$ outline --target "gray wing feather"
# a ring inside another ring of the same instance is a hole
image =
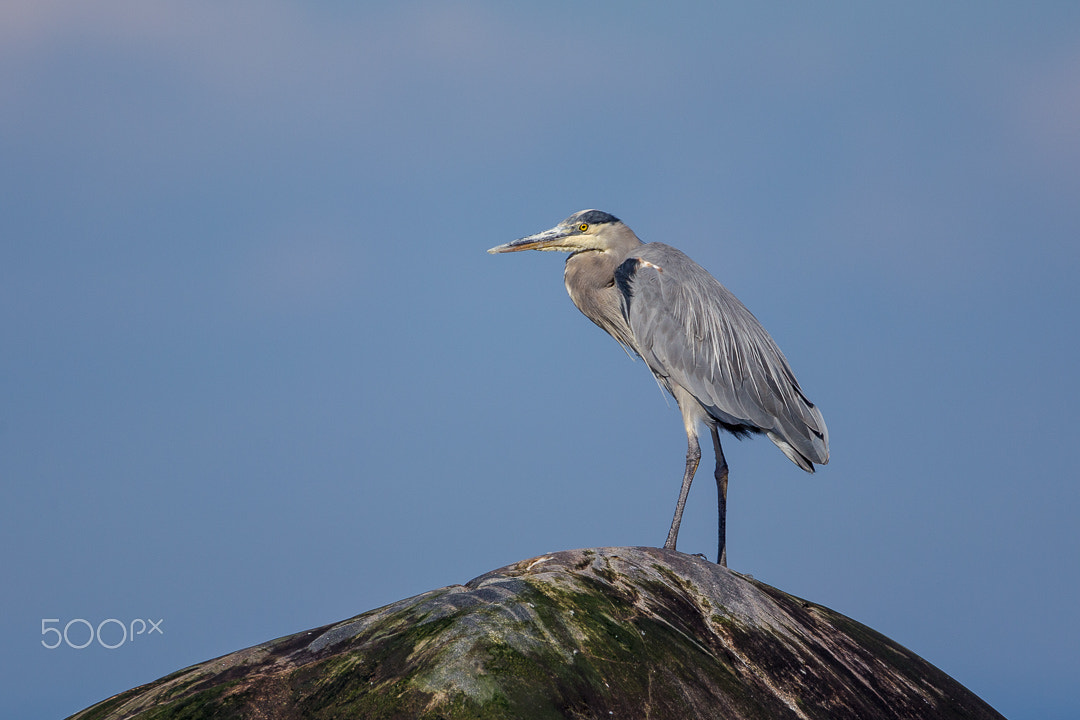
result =
[[[828,460],[828,432],[820,411],[804,395],[783,354],[759,322],[732,293],[681,251],[658,242],[644,245],[616,271],[616,278],[623,300],[623,311],[640,354],[662,383],[680,385],[696,398],[710,415],[735,432],[765,432],[795,463],[812,472],[812,463],[825,464]]]

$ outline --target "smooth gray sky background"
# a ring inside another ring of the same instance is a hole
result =
[[[597,207],[623,218],[642,238],[678,245],[738,294],[776,339],[831,428],[832,464],[809,477],[764,439],[725,442],[732,469],[728,544],[732,568],[856,618],[929,659],[1011,718],[1078,718],[1080,493],[1076,480],[1080,283],[1080,3],[833,4],[485,3],[94,2],[40,0],[0,6],[0,455],[3,604],[0,610],[1,716],[56,718],[192,663],[349,616],[555,549],[663,543],[677,494],[686,443],[678,413],[646,371],[574,309],[563,288],[561,254],[486,255],[488,247],[547,228],[579,208]],[[162,620],[162,634],[141,635],[117,648],[43,648],[42,619],[102,621]],[[692,490],[679,549],[715,553],[715,487],[706,471]]]

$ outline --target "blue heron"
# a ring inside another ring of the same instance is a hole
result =
[[[701,423],[710,428],[715,454],[715,478],[718,490],[718,564],[726,566],[726,516],[728,468],[720,443],[720,428],[739,438],[763,433],[794,463],[807,472],[829,461],[828,432],[820,411],[803,393],[783,354],[761,324],[731,292],[680,250],[662,243],[643,243],[625,223],[603,211],[585,210],[575,213],[551,229],[489,249],[490,254],[532,250],[568,252],[564,275],[566,290],[579,310],[629,351],[642,357],[662,387],[674,397],[681,412],[688,440],[685,469],[673,520],[664,547],[674,551],[688,493],[701,456],[698,432]]]

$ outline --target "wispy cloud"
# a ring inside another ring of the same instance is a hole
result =
[[[1065,50],[1028,64],[1016,72],[1008,101],[1028,147],[1038,152],[1041,160],[1051,166],[1059,169],[1068,168],[1075,172],[1080,158],[1080,41]]]

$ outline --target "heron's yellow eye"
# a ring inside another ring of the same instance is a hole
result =
[[[589,228],[587,227],[589,227],[587,223],[581,223],[579,226],[579,231],[584,232]]]

